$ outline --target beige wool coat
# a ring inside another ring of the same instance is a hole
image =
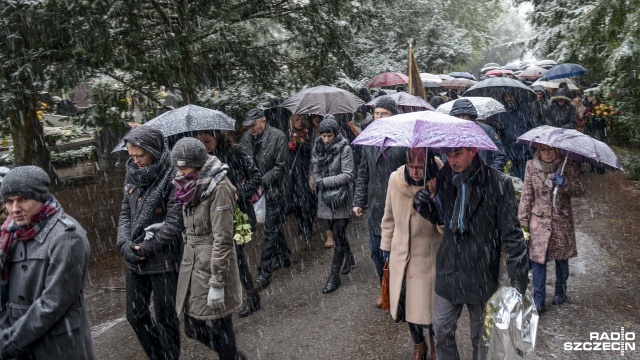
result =
[[[381,250],[390,251],[389,262],[389,279],[390,311],[393,318],[397,320],[398,308],[403,280],[406,280],[406,294],[405,321],[416,324],[427,325],[432,323],[435,299],[436,254],[442,238],[443,229],[429,222],[417,213],[413,208],[413,200],[416,193],[422,187],[409,185],[404,178],[404,165],[390,175],[384,212],[381,225]]]
[[[226,176],[221,179],[213,186],[215,180],[207,182],[202,175],[198,182],[194,199],[183,208],[185,230],[183,234],[184,242],[184,250],[179,274],[176,304],[178,314],[184,313],[192,318],[200,320],[213,320],[224,317],[240,309],[243,301],[241,285],[233,236],[233,216],[235,205],[235,188]],[[224,288],[224,301],[225,305],[223,309],[212,309],[207,304],[209,287]],[[201,171],[203,175],[222,163],[212,155]]]

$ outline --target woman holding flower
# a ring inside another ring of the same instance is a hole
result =
[[[204,145],[208,154],[216,156],[222,163],[230,165],[226,175],[236,190],[238,209],[248,216],[252,232],[256,231],[256,216],[251,202],[259,190],[262,176],[252,157],[245,153],[241,146],[232,142],[225,134],[219,131],[202,131],[195,135]],[[240,244],[235,242],[236,253],[241,282],[247,294],[247,301],[245,306],[238,315],[245,318],[261,308],[259,292],[255,290],[251,273],[244,254],[244,243]]]
[[[233,236],[233,217],[235,206],[235,188],[226,175],[230,168],[214,156],[208,155],[204,145],[194,138],[183,138],[176,143],[171,153],[171,162],[178,170],[173,182],[176,187],[175,196],[183,207],[183,216],[185,228],[183,235],[184,243],[183,258],[180,268],[176,300],[176,311],[180,314],[184,313],[186,335],[217,351],[220,359],[232,360],[245,358],[243,354],[237,350],[232,322],[232,313],[240,309],[242,305],[242,291],[236,258]]]
[[[560,305],[566,301],[566,284],[569,274],[569,259],[577,256],[576,240],[571,202],[571,197],[579,197],[585,192],[579,177],[580,170],[574,162],[568,162],[563,172],[561,169],[564,159],[559,150],[540,143],[535,153],[533,160],[529,160],[526,165],[524,185],[519,206],[518,216],[520,223],[524,230],[530,232],[530,245],[529,252],[533,273],[534,300],[539,314],[544,310],[546,290],[546,263],[554,259],[556,273],[554,305]],[[554,207],[553,200],[553,191],[558,188]]]

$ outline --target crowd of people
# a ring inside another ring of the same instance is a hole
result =
[[[500,98],[507,111],[481,120],[474,106],[466,97],[456,100],[449,115],[476,122],[496,145],[497,153],[467,147],[442,149],[358,146],[351,142],[367,125],[413,109],[400,109],[391,97],[381,96],[373,109],[363,106],[353,114],[317,115],[287,114],[251,109],[241,124],[245,131],[237,144],[230,133],[214,130],[188,134],[168,143],[161,132],[151,127],[137,127],[123,138],[129,155],[116,245],[124,260],[126,276],[126,316],[149,359],[177,359],[180,354],[179,316],[183,316],[185,335],[216,351],[220,359],[246,359],[236,346],[232,313],[244,318],[261,309],[260,291],[269,286],[276,271],[292,266],[292,255],[283,229],[287,215],[296,218],[296,236],[309,241],[315,232],[323,234],[325,247],[334,249],[329,275],[321,292],[328,295],[341,287],[341,275],[348,275],[356,265],[346,231],[352,218],[366,215],[372,268],[381,284],[386,263],[389,271],[390,314],[396,322],[407,322],[414,344],[413,359],[459,359],[455,334],[463,306],[469,311],[473,359],[484,359],[488,348],[481,337],[485,303],[498,288],[501,251],[505,249],[507,273],[513,287],[523,295],[529,285],[528,271],[533,270],[533,292],[538,313],[545,312],[546,263],[555,260],[556,289],[552,304],[561,305],[567,298],[568,259],[577,255],[570,198],[584,193],[577,165],[570,162],[563,173],[557,172],[564,156],[557,149],[540,145],[532,155],[530,147],[515,143],[518,136],[540,124],[574,129],[597,100],[589,96],[586,105],[576,99],[580,96],[560,89],[550,97],[546,89],[536,89],[537,100],[523,105],[508,91]],[[65,213],[49,191],[49,178],[42,169],[28,165],[8,171],[0,187],[7,215],[0,237],[3,319],[1,357],[86,359],[93,357],[83,295],[89,249],[84,228]],[[254,233],[258,226],[254,206],[264,202],[264,233],[260,259],[254,281],[242,245],[234,241],[233,219],[236,208],[248,215]],[[518,204],[511,176],[525,180],[521,199]],[[553,192],[559,190],[555,208],[550,205]],[[372,97],[364,88],[359,95],[366,101]],[[371,303],[381,308],[382,295]]]

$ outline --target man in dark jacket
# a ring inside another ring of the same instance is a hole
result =
[[[473,359],[485,359],[487,349],[481,337],[485,303],[498,288],[501,247],[505,246],[507,270],[512,286],[522,294],[526,291],[528,280],[528,261],[526,247],[518,220],[515,192],[510,178],[487,165],[482,163],[475,148],[457,148],[446,150],[447,163],[438,173],[436,179],[436,201],[430,198],[428,189],[419,190],[414,199],[414,209],[432,223],[444,223],[445,232],[436,256],[435,312],[433,322],[438,359],[459,359],[455,336],[457,321],[465,304],[469,310],[471,335],[473,346]]]
[[[450,115],[466,120],[474,121],[489,137],[493,141],[494,145],[498,148],[497,152],[481,150],[478,153],[482,161],[486,164],[501,172],[504,172],[504,167],[508,159],[504,152],[504,148],[502,144],[499,136],[492,127],[477,121],[477,111],[471,101],[465,98],[462,98],[455,101],[449,114]]]
[[[66,214],[59,203],[49,191],[50,180],[46,172],[37,166],[16,167],[8,173],[2,182],[0,193],[9,217],[2,226],[0,238],[0,266],[2,289],[2,312],[0,316],[0,359],[70,359],[74,360],[93,359],[91,332],[85,307],[84,291],[89,255],[89,245],[86,233],[77,221]]]
[[[546,116],[546,114],[548,103],[548,92],[545,87],[541,85],[537,85],[531,88],[536,94],[536,100],[530,104],[533,118],[535,123],[531,127],[536,127],[544,124],[544,120]]]
[[[551,98],[549,103],[546,108],[546,113],[547,115],[543,124],[556,127],[568,129],[576,129],[577,123],[577,112],[575,107],[571,104],[571,100],[563,89],[559,89]]]
[[[369,210],[368,225],[370,236],[369,245],[374,266],[380,280],[382,279],[382,271],[385,262],[380,248],[381,238],[381,223],[384,212],[389,177],[393,172],[406,163],[406,147],[388,147],[383,150],[377,147],[369,146],[362,146],[362,153],[358,169],[353,205],[353,211],[357,217],[362,216],[364,208]],[[383,96],[377,102],[374,111],[374,121],[388,121],[380,119],[398,114],[398,110],[395,101],[387,96]],[[376,300],[376,306],[381,307],[381,297]]]
[[[180,352],[179,323],[175,308],[178,275],[182,250],[182,234],[183,229],[182,208],[175,197],[175,189],[172,183],[175,171],[170,161],[170,153],[165,145],[162,133],[158,129],[139,127],[130,131],[124,139],[130,157],[126,164],[126,175],[123,200],[119,220],[117,246],[124,258],[126,267],[126,315],[140,342],[150,359],[178,359]],[[152,292],[154,297],[156,320],[152,319],[149,307]]]
[[[515,94],[509,93],[505,93],[502,98],[502,102],[507,111],[494,115],[489,123],[500,135],[505,151],[511,162],[510,174],[524,181],[524,173],[526,162],[530,155],[530,151],[527,145],[516,143],[518,137],[533,128],[535,122],[528,103],[522,103],[516,100]]]
[[[270,278],[274,270],[291,266],[291,253],[286,244],[283,228],[284,219],[282,207],[289,182],[288,175],[288,143],[283,132],[268,125],[262,111],[258,109],[253,109],[247,112],[245,120],[242,125],[248,129],[241,139],[241,144],[247,154],[253,157],[262,174],[261,185],[265,191],[265,232],[260,264],[258,269],[259,273],[255,281],[258,289],[262,289],[270,285]]]

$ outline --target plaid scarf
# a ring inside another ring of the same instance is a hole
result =
[[[184,206],[188,204],[192,200],[195,195],[196,189],[196,183],[199,177],[199,173],[195,172],[184,176],[175,175],[177,176],[172,181],[176,188],[175,195],[181,205]]]
[[[7,218],[1,228],[0,237],[0,283],[6,283],[9,275],[9,262],[7,261],[13,240],[27,241],[33,239],[46,224],[51,217],[57,213],[61,206],[51,194],[44,204],[39,208],[35,214],[31,216],[30,222],[24,226],[20,226],[10,217]]]

